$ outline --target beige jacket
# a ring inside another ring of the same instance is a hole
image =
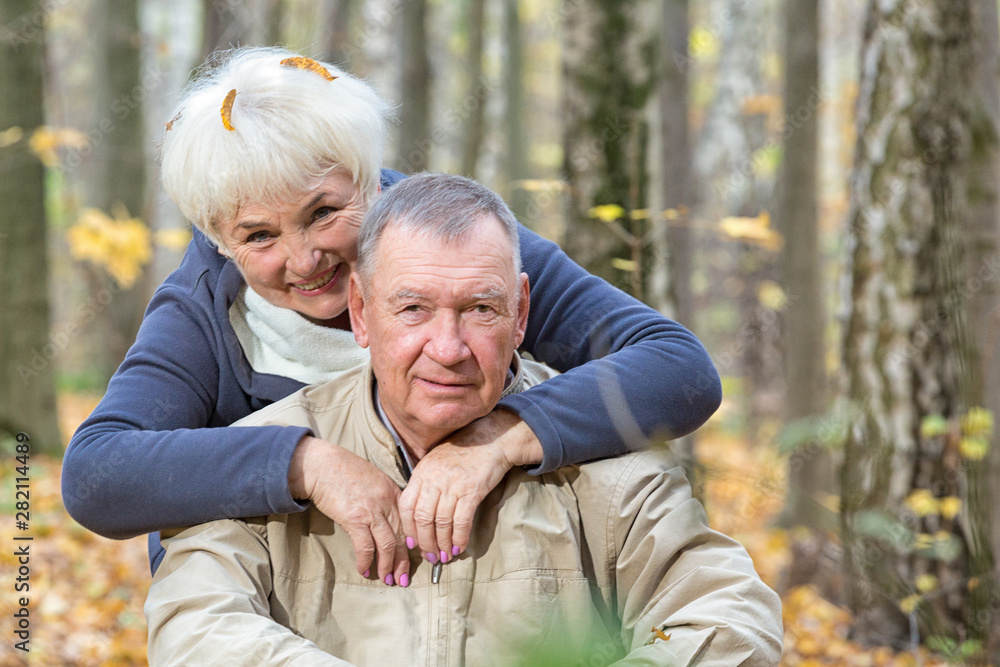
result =
[[[534,476],[514,469],[480,505],[469,547],[458,559],[444,566],[438,585],[430,582],[432,566],[411,551],[411,583],[407,589],[360,577],[356,571],[351,541],[341,528],[314,508],[297,514],[212,522],[164,535],[166,554],[154,578],[145,607],[149,628],[150,665],[603,665],[615,662],[638,665],[778,665],[783,634],[778,596],[761,582],[746,551],[736,542],[708,527],[703,508],[692,496],[682,469],[670,466],[664,452],[647,451]],[[240,425],[291,424],[309,426],[315,435],[364,456],[404,487],[401,458],[373,403],[373,381],[369,366],[326,384],[309,387],[243,420]],[[552,375],[545,367],[524,361],[511,387],[514,391]],[[658,639],[654,626],[670,638]]]

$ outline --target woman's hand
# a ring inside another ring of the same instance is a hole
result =
[[[399,509],[409,547],[414,537],[424,557],[435,563],[438,559],[446,562],[467,548],[474,517],[479,504],[513,466],[540,463],[543,456],[541,445],[529,427],[514,413],[500,409],[468,425],[434,448],[415,466],[410,479],[399,500]]]
[[[398,507],[400,489],[388,476],[366,460],[349,451],[314,437],[306,436],[300,442],[293,456],[289,472],[289,487],[294,499],[309,499],[320,511],[340,525],[352,540],[358,573],[366,576],[377,552],[378,579],[390,585],[397,583],[406,587],[409,582],[409,560],[404,542]]]

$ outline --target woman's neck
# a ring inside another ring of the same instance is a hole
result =
[[[340,329],[346,331],[351,331],[349,311],[346,308],[340,315],[328,320],[319,320],[307,317],[305,318],[317,325],[331,328]]]

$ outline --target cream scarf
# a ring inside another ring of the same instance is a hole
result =
[[[305,384],[313,384],[333,380],[344,372],[363,365],[369,361],[369,351],[357,345],[352,332],[320,326],[310,321],[295,311],[273,305],[244,284],[229,311],[230,321],[247,359],[254,371],[292,378]]]

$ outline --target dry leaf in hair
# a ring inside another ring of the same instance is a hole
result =
[[[300,56],[287,58],[281,61],[281,65],[315,72],[319,74],[329,81],[333,81],[336,77],[330,74],[330,72],[318,62],[310,58]]]
[[[231,122],[232,107],[237,93],[236,89],[230,90],[225,99],[221,108],[221,116],[224,127],[229,131],[234,131],[235,129]]]

